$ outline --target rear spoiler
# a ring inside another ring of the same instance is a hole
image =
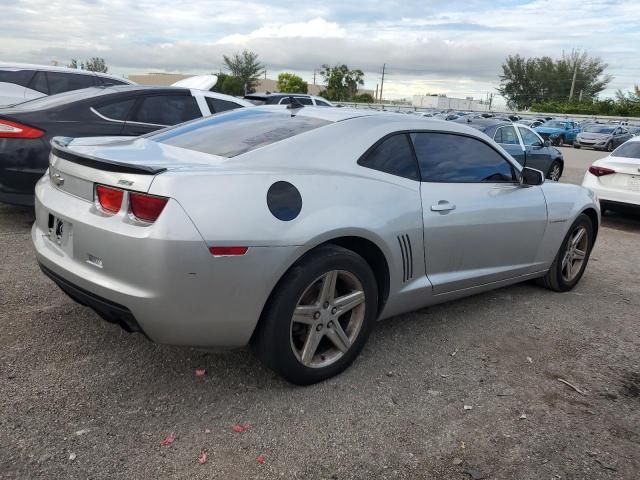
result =
[[[163,167],[156,167],[145,165],[137,165],[99,158],[86,154],[80,154],[67,147],[74,138],[57,136],[52,138],[51,143],[51,154],[68,161],[85,166],[105,171],[124,173],[155,175],[168,170]]]

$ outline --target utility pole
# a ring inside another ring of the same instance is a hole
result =
[[[313,76],[313,84],[315,87],[316,83],[316,69],[314,69]]]
[[[382,103],[383,99],[383,89],[385,73],[386,64],[387,63],[383,64],[382,75],[380,90],[380,103]]]
[[[375,93],[374,102],[377,103],[378,99],[378,88],[379,86],[380,85],[376,84],[376,88]]]
[[[489,111],[491,111],[492,102],[493,98],[493,93],[491,93],[489,99]]]
[[[575,86],[577,71],[578,65],[578,61],[576,57],[576,60],[574,70],[573,77],[571,85],[569,97],[569,100],[570,102],[573,96]]]

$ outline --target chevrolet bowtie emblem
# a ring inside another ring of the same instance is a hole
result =
[[[59,174],[57,173],[52,176],[53,183],[54,182],[57,186],[61,186],[64,184],[64,180],[66,179]]]

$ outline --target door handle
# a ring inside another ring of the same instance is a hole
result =
[[[431,211],[444,212],[448,211],[455,210],[456,206],[452,204],[445,200],[440,200],[437,205],[432,205],[431,207]]]

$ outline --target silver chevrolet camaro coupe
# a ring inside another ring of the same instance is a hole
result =
[[[142,332],[154,342],[207,348],[252,345],[259,358],[293,384],[310,384],[337,374],[351,364],[364,345],[377,319],[531,279],[557,292],[573,289],[583,274],[598,231],[600,216],[597,198],[585,187],[545,182],[542,172],[522,166],[483,133],[463,125],[413,116],[359,110],[306,107],[296,105],[247,108],[197,120],[134,139],[54,138],[49,170],[36,186],[36,220],[31,233],[40,266],[70,297],[130,331]]]

